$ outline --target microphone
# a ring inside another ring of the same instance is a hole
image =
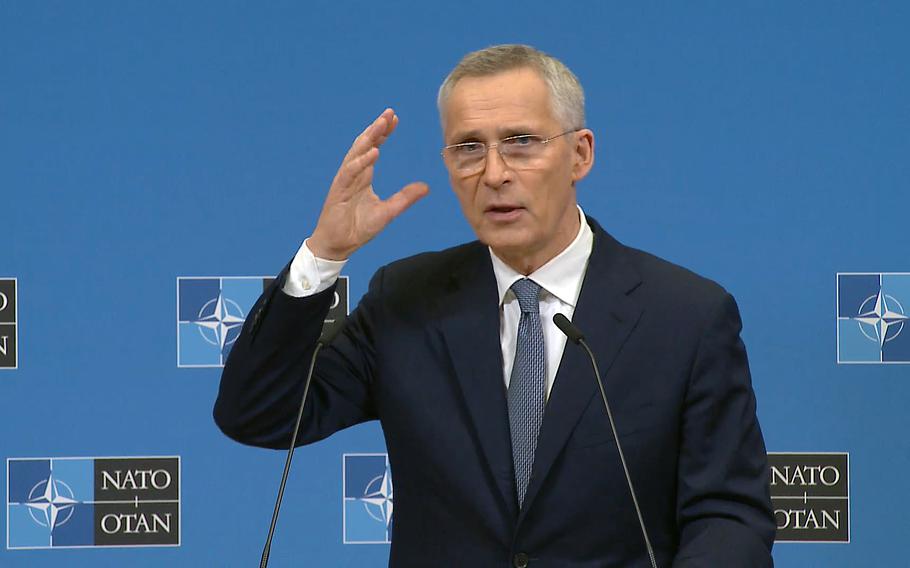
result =
[[[583,347],[590,358],[616,445],[629,490],[637,516],[648,555],[652,568],[657,568],[654,551],[651,545],[631,479],[618,436],[612,413],[609,406],[594,354],[585,340],[581,331],[562,313],[556,313],[553,318],[554,324],[574,343]]]
[[[260,568],[267,568],[271,544],[274,534],[281,504],[295,448],[304,409],[315,366],[317,355],[323,347],[329,344],[340,331],[343,326],[339,325],[329,330],[323,329],[312,356],[305,382],[304,389],[293,432],[285,464],[266,542],[261,557]]]

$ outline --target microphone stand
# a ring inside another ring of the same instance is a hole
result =
[[[306,379],[303,394],[292,435],[290,444],[284,468],[267,538],[262,554],[260,562],[260,568],[266,568],[268,564],[270,549],[276,526],[280,508],[295,448],[306,400],[311,382],[317,356],[320,350],[326,344],[321,339],[317,344],[313,353]]]
[[[655,555],[649,539],[640,508],[621,446],[611,410],[608,403],[600,373],[593,353],[580,330],[561,313],[557,313],[553,318],[554,323],[571,341],[583,347],[589,357],[593,367],[599,389],[616,445],[628,487],[636,513],[652,568],[657,568]]]

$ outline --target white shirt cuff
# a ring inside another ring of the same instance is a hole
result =
[[[307,240],[303,241],[291,264],[288,276],[282,290],[287,294],[294,297],[304,297],[314,295],[331,287],[336,281],[343,267],[347,261],[336,261],[318,258],[307,247]]]

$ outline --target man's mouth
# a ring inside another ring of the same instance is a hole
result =
[[[517,219],[525,208],[515,205],[494,205],[486,208],[485,211],[485,215],[489,218],[495,221],[511,221]]]

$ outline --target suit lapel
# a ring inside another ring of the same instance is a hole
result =
[[[642,308],[628,295],[641,281],[635,270],[625,262],[620,244],[590,219],[594,235],[594,245],[572,321],[582,331],[595,354],[606,388],[609,393],[609,369],[640,318]],[[567,342],[547,404],[535,454],[532,479],[529,485],[519,521],[526,513],[582,414],[597,391],[596,381],[590,361],[581,347]]]
[[[502,504],[514,519],[517,513],[506,395],[499,333],[500,323],[498,291],[487,248],[478,245],[467,260],[455,270],[448,291],[441,296],[441,310],[440,329],[445,339],[469,415],[475,428],[477,440],[496,486],[503,500]]]

